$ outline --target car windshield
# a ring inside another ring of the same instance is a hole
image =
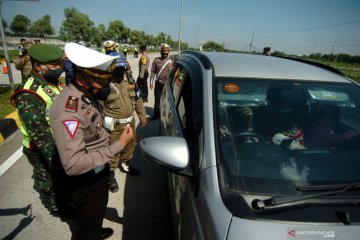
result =
[[[350,84],[313,81],[299,81],[247,79],[234,79],[218,78],[216,82],[216,133],[218,156],[223,184],[226,190],[236,194],[240,193],[270,195],[280,195],[301,194],[296,189],[301,186],[338,184],[343,183],[360,182],[360,135],[360,87],[355,84]]]

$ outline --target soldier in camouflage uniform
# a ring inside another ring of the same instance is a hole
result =
[[[49,110],[53,101],[60,93],[64,85],[58,81],[63,69],[63,65],[62,61],[63,56],[63,52],[60,48],[43,44],[38,44],[33,46],[29,50],[30,57],[33,66],[30,77],[16,89],[10,100],[13,105],[16,109],[19,115],[21,123],[21,130],[23,134],[23,152],[27,157],[33,167],[34,179],[34,189],[38,191],[43,204],[53,216],[68,217],[72,210],[66,204],[68,198],[62,186],[62,182],[66,175],[61,164],[49,124]]]
[[[20,43],[22,44],[22,48],[17,59],[15,61],[15,67],[16,69],[21,71],[22,78],[22,82],[24,82],[29,78],[31,74],[32,66],[30,59],[30,54],[29,56],[28,50],[31,46],[33,44],[29,41],[26,41],[24,38],[23,41]]]

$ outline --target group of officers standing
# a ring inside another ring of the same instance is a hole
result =
[[[130,65],[123,54],[117,51],[114,41],[106,41],[105,54],[76,43],[67,43],[63,50],[57,47],[39,43],[28,48],[26,60],[18,60],[19,66],[31,64],[31,72],[23,82],[14,92],[10,99],[19,114],[23,136],[23,151],[32,165],[34,173],[34,188],[39,192],[41,201],[51,214],[59,217],[63,220],[75,218],[77,223],[72,235],[72,239],[107,239],[113,234],[113,230],[102,226],[108,200],[108,191],[117,192],[119,188],[115,178],[115,171],[118,167],[121,172],[134,176],[141,173],[129,164],[136,146],[135,115],[139,118],[141,127],[147,126],[147,118],[144,103],[148,101],[148,88],[147,81],[149,73],[150,59],[146,52],[146,45],[140,46],[139,76],[136,82],[132,76]],[[170,46],[162,43],[160,51],[161,56],[154,59],[151,67],[150,80],[150,89],[154,91],[155,98],[154,113],[150,120],[159,119],[159,103],[162,89],[173,64],[169,56]],[[68,85],[63,84],[59,79],[64,70],[65,57],[69,61],[72,75]]]

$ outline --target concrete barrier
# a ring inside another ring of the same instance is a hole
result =
[[[20,128],[20,121],[17,112],[13,112],[2,119],[0,119],[0,144],[4,142],[4,140],[10,136]]]

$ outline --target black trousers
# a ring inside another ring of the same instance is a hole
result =
[[[148,85],[147,81],[149,73],[147,72],[145,72],[143,78],[138,77],[137,81],[137,85],[141,93],[142,99],[147,101],[148,99]]]
[[[162,83],[157,80],[155,83],[154,94],[155,99],[154,108],[154,112],[153,116],[156,117],[160,117],[160,100],[162,92],[164,87],[164,83]]]
[[[108,164],[104,169],[96,175],[93,170],[80,175],[70,177],[67,183],[70,189],[72,198],[76,207],[75,209],[77,217],[78,223],[72,235],[72,240],[81,240],[85,239],[90,240],[96,240],[100,239],[100,235],[108,201],[109,183],[109,177],[110,173]]]

